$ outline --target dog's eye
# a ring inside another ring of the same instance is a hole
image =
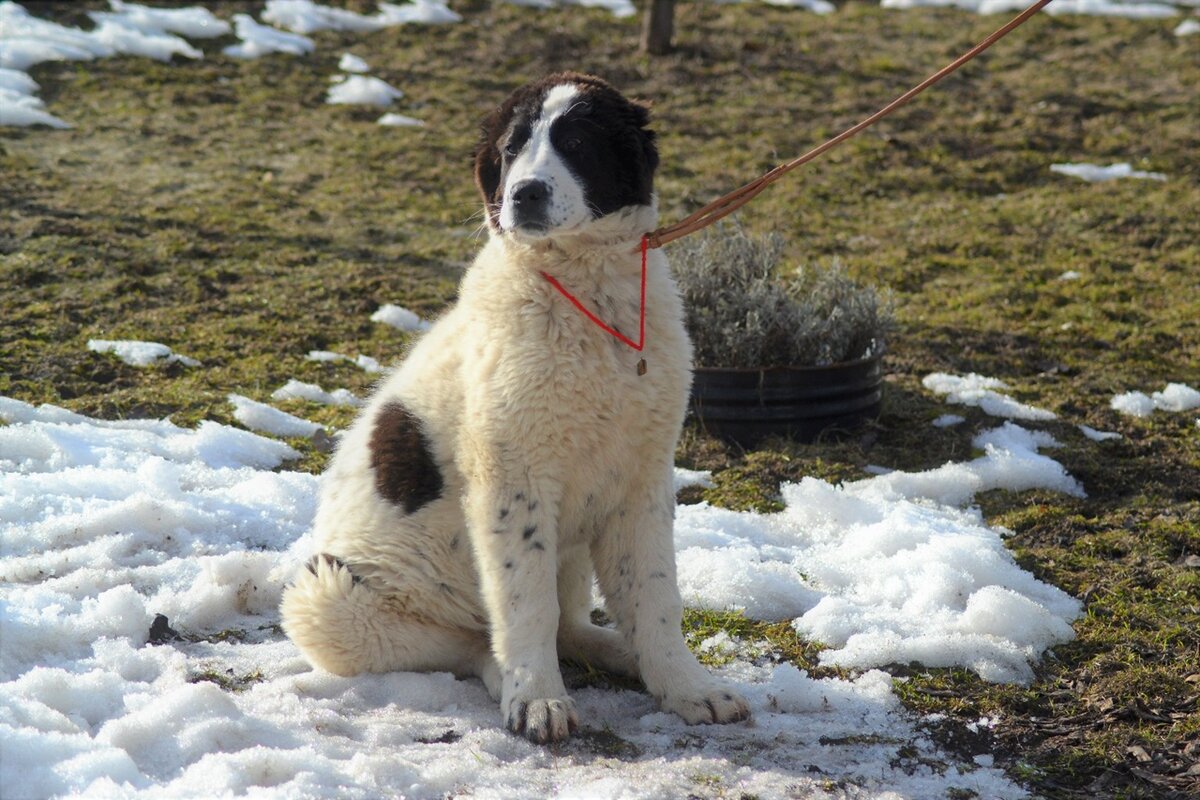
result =
[[[510,142],[504,146],[503,150],[503,154],[508,157],[514,157],[518,155],[518,151],[514,145]]]
[[[565,140],[562,146],[564,151],[571,152],[578,150],[582,145],[580,138],[572,137]]]

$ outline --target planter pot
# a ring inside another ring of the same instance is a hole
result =
[[[759,369],[715,368],[695,368],[691,397],[692,412],[708,432],[743,446],[752,446],[771,434],[787,436],[802,442],[814,441],[824,432],[838,429],[849,430],[879,415],[882,393],[882,354],[858,360],[817,367],[778,367]]]

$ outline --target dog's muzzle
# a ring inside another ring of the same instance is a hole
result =
[[[524,182],[515,187],[511,195],[512,215],[514,228],[536,231],[544,231],[548,226],[548,212],[550,205],[551,187],[541,180],[532,179]]]

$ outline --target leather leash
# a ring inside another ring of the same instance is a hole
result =
[[[875,113],[797,158],[778,166],[756,179],[708,204],[679,222],[648,233],[645,239],[649,248],[658,248],[670,242],[708,226],[737,210],[786,173],[812,160],[897,110],[919,94],[974,58],[1027,20],[1052,0],[1038,0],[1033,5],[959,57]]]

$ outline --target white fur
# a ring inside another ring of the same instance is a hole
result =
[[[316,574],[301,569],[282,603],[284,629],[315,665],[340,674],[394,670],[446,670],[481,677],[499,700],[508,727],[536,741],[563,740],[578,718],[559,673],[558,657],[583,660],[612,671],[638,675],[663,706],[693,723],[744,720],[748,706],[698,665],[682,638],[673,541],[673,450],[686,409],[692,351],[683,326],[681,303],[663,255],[656,249],[649,256],[645,351],[638,353],[592,325],[538,273],[551,273],[610,324],[637,335],[640,260],[635,247],[642,232],[656,227],[656,209],[639,205],[586,225],[583,233],[524,243],[495,232],[462,281],[457,305],[435,324],[377,393],[343,439],[323,482],[315,528],[316,547],[348,566],[318,560]],[[445,485],[441,497],[410,515],[376,494],[368,442],[380,407],[397,400],[422,420]],[[589,621],[594,572],[618,630],[597,627]],[[639,377],[636,363],[644,356],[649,370]]]
[[[551,89],[543,102],[541,111],[528,140],[509,168],[503,189],[499,223],[502,230],[511,232],[515,223],[514,206],[512,200],[515,188],[531,180],[541,180],[550,190],[547,223],[550,230],[576,228],[589,220],[591,216],[586,204],[584,188],[568,168],[550,139],[551,128],[556,119],[564,114],[571,108],[579,92],[573,84],[562,84]]]

